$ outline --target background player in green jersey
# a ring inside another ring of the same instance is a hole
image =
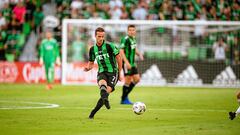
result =
[[[139,82],[140,78],[140,76],[138,72],[136,63],[135,62],[135,55],[137,54],[140,58],[142,60],[144,59],[142,54],[140,53],[136,47],[137,46],[136,37],[136,29],[135,25],[129,25],[127,29],[127,33],[128,35],[121,39],[120,49],[120,53],[122,57],[124,63],[123,64],[123,69],[125,78],[125,82],[123,87],[123,91],[121,99],[121,104],[132,104],[132,103],[128,98],[129,93],[131,92],[135,85]]]
[[[119,73],[121,72],[122,66],[122,60],[118,50],[114,44],[110,43],[108,43],[104,40],[105,36],[105,32],[103,28],[100,27],[95,30],[95,32],[96,44],[90,48],[89,53],[89,60],[88,64],[84,69],[84,71],[88,71],[92,69],[94,64],[94,61],[96,58],[98,66],[98,70],[97,81],[99,86],[100,92],[100,96],[101,96],[97,103],[95,107],[91,112],[89,116],[90,119],[93,119],[96,112],[104,105],[105,105],[107,109],[110,109],[110,105],[108,99],[109,94],[113,91],[116,84],[119,78]]]
[[[48,88],[46,89],[50,89],[52,88],[51,83],[53,83],[54,79],[54,68],[55,62],[58,65],[62,64],[61,63],[60,61],[59,46],[56,40],[52,37],[52,33],[49,31],[47,31],[46,34],[46,38],[41,41],[40,48],[40,65],[42,65],[44,64],[46,76],[47,83],[48,83],[46,87]]]

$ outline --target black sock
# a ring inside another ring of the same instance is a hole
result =
[[[103,100],[100,98],[97,103],[95,107],[91,112],[90,116],[88,117],[94,117],[95,113],[103,106]]]
[[[129,87],[130,86],[124,85],[122,91],[123,91],[122,96],[122,101],[125,100],[126,96],[127,98],[127,94]]]
[[[128,89],[126,97],[127,96],[128,96],[131,91],[132,91],[135,86],[135,83],[131,82],[130,86],[129,84],[129,89]]]
[[[108,95],[107,91],[103,90],[101,90],[100,94],[102,99],[108,99],[109,93]]]
[[[102,99],[107,99],[109,95],[107,92],[107,87],[105,85],[101,85],[100,88],[100,95]]]

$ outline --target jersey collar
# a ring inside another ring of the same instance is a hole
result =
[[[103,40],[103,43],[99,46],[96,44],[98,43],[94,44],[99,47],[101,47],[105,44],[105,40]]]
[[[130,36],[128,34],[129,39],[134,40],[135,38],[136,37]]]

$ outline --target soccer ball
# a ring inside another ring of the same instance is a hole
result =
[[[146,110],[146,105],[142,102],[135,102],[133,105],[133,112],[138,115],[139,115],[143,114]]]

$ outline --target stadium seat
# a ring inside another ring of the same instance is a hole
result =
[[[203,60],[206,59],[207,53],[207,48],[200,48],[199,53],[199,59]]]
[[[155,52],[155,56],[156,58],[161,60],[166,59],[166,52]]]
[[[172,57],[173,60],[180,59],[181,57],[181,52],[173,52]]]
[[[188,60],[193,61],[200,59],[199,58],[199,48],[195,47],[192,47],[188,49]]]
[[[151,59],[155,57],[154,54],[154,52],[145,52],[146,57]]]

